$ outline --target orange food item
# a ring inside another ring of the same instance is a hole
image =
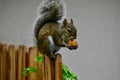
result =
[[[67,43],[70,45],[74,47],[77,47],[78,45],[76,41],[75,40],[71,40]]]

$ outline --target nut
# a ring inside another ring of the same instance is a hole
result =
[[[78,45],[76,41],[74,40],[70,40],[68,43],[70,46],[77,47]]]

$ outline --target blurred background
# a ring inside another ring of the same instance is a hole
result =
[[[71,17],[74,21],[74,24],[78,30],[78,34],[77,39],[79,46],[80,47],[76,50],[71,51],[65,48],[63,48],[58,52],[62,54],[63,61],[67,66],[68,64],[69,69],[78,76],[79,80],[120,80],[120,0],[65,0],[67,11],[67,16],[66,14],[67,19],[71,19]],[[27,46],[27,47],[34,46],[34,42],[33,29],[34,29],[33,24],[35,19],[37,15],[37,8],[40,4],[40,0],[0,0],[0,42],[4,43],[18,45],[16,46],[23,44]]]

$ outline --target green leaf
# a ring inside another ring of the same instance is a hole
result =
[[[43,54],[40,54],[39,56],[35,58],[35,60],[38,64],[39,63],[43,60]]]
[[[28,71],[27,68],[24,68],[22,72],[23,75],[26,76],[28,75]]]
[[[34,72],[36,72],[38,70],[34,67],[29,67],[29,71]]]
[[[28,71],[35,72],[38,70],[34,67],[27,67],[29,68],[24,68],[22,73],[25,77],[26,76],[28,75]]]
[[[68,68],[65,64],[62,64],[62,80],[79,80],[76,78],[78,77],[74,75]]]

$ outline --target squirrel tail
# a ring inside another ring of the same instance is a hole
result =
[[[36,22],[35,24],[34,35],[36,38],[37,39],[38,34],[41,28],[45,23],[52,22],[56,22],[60,20],[62,20],[60,19],[64,16],[65,12],[65,6],[63,1],[61,0],[43,0],[39,8],[37,21]]]

